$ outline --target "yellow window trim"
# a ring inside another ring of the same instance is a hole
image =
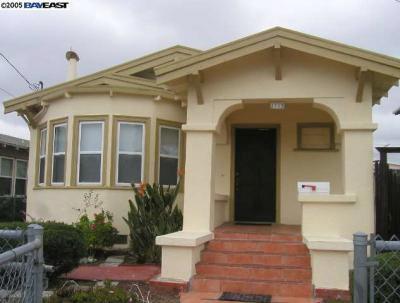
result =
[[[77,179],[78,179],[77,172],[78,155],[79,141],[79,126],[80,122],[93,122],[98,121],[104,123],[103,136],[103,148],[102,152],[103,154],[102,159],[101,184],[90,184],[90,188],[104,187],[106,184],[107,170],[108,148],[108,137],[109,119],[109,115],[86,115],[84,116],[74,116],[73,119],[73,151],[71,165],[71,178],[70,182],[71,186],[79,188],[84,187],[88,187],[88,184],[78,184]]]
[[[157,119],[156,121],[155,156],[155,164],[154,179],[156,183],[159,183],[159,158],[160,154],[159,151],[160,129],[161,126],[174,127],[180,129],[180,135],[179,158],[178,169],[184,172],[185,160],[185,141],[186,139],[185,134],[182,130],[182,125],[185,123],[161,119]],[[183,192],[184,184],[184,176],[182,176],[180,188],[180,192]]]
[[[144,141],[144,149],[143,153],[144,157],[143,170],[143,182],[149,182],[149,176],[150,154],[151,118],[149,117],[125,116],[121,115],[112,115],[112,135],[111,158],[111,186],[117,189],[121,189],[130,188],[130,186],[126,186],[117,184],[116,179],[117,156],[118,126],[118,122],[143,123],[144,125],[145,136]]]
[[[54,119],[49,121],[48,134],[47,138],[48,136],[49,141],[47,142],[48,148],[48,153],[46,156],[46,163],[47,161],[46,170],[46,185],[49,186],[64,187],[66,182],[67,155],[68,147],[68,117],[64,117],[62,118]],[[66,124],[67,128],[66,139],[65,153],[64,176],[64,184],[52,184],[52,177],[53,163],[54,133],[55,126],[59,125],[60,124]]]
[[[49,185],[48,183],[47,185],[48,179],[47,177],[48,173],[47,169],[48,163],[48,140],[49,134],[48,129],[48,123],[46,122],[44,123],[39,125],[36,130],[36,147],[35,168],[35,183],[34,183],[36,187],[41,187]],[[43,129],[47,129],[46,138],[46,148],[45,146],[46,152],[45,162],[44,177],[44,184],[40,184],[39,181],[39,176],[40,156],[40,151],[41,133]]]
[[[315,123],[297,123],[297,148],[294,150],[301,151],[335,151],[335,136],[334,129],[335,131],[334,123],[330,122],[317,122]],[[329,129],[330,143],[330,144],[329,148],[311,148],[303,147],[302,140],[302,130],[305,128],[325,128]]]

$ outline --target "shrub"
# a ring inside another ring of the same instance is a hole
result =
[[[79,264],[79,260],[86,255],[86,245],[82,233],[73,226],[67,224],[48,221],[50,222],[36,222],[44,227],[44,258],[46,264],[55,266],[55,272],[51,273],[51,277],[55,277],[60,274],[65,273],[71,270]],[[18,222],[10,222],[8,223],[0,223],[0,229],[14,229],[19,228],[25,230],[30,223]]]
[[[138,263],[160,263],[161,259],[161,248],[155,244],[155,237],[181,230],[183,221],[183,216],[181,211],[176,204],[176,198],[179,191],[180,183],[179,181],[175,188],[168,187],[166,190],[162,185],[155,184],[151,185],[143,183],[139,189],[132,185],[135,195],[135,203],[129,199],[130,208],[127,218],[123,218],[130,230],[130,241],[132,251],[136,257]]]
[[[25,221],[26,203],[26,198],[24,197],[0,197],[0,222]]]
[[[77,229],[81,231],[84,237],[86,244],[89,249],[94,251],[108,247],[112,247],[116,243],[118,232],[112,225],[113,221],[113,217],[111,213],[102,209],[100,213],[94,214],[94,219],[90,220],[88,215],[86,213],[81,216],[79,221],[76,225]]]
[[[130,296],[130,294],[122,288],[116,286],[112,286],[110,282],[105,282],[105,287],[98,287],[92,288],[88,291],[79,291],[72,295],[71,300],[74,303],[105,303],[103,302],[112,303],[125,303],[130,302],[134,303],[139,301],[133,296]]]
[[[398,299],[397,295],[393,293],[393,289],[397,289],[400,284],[400,252],[386,252],[376,256],[375,259],[379,264],[374,271],[376,272],[375,279],[375,287],[380,291],[376,291],[375,302],[379,303],[382,302],[388,302],[387,299],[392,303],[400,303],[400,299]]]

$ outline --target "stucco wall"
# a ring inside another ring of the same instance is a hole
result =
[[[301,206],[297,199],[297,181],[327,181],[331,183],[331,193],[342,193],[341,174],[341,154],[337,151],[305,151],[297,150],[297,123],[310,122],[332,122],[332,118],[326,113],[313,107],[309,104],[289,104],[285,110],[271,110],[267,104],[251,105],[245,105],[244,109],[236,111],[228,117],[225,124],[226,132],[219,136],[217,143],[216,166],[216,192],[230,195],[231,219],[233,218],[233,192],[231,188],[233,176],[230,171],[233,167],[232,127],[261,126],[278,127],[277,150],[277,212],[277,221],[284,224],[301,224]],[[338,149],[341,141],[338,134],[336,139]]]
[[[42,119],[39,124],[46,124],[51,120],[68,117],[68,139],[66,161],[65,187],[56,187],[48,185],[43,187],[35,187],[37,150],[37,129],[31,129],[31,138],[29,167],[27,213],[33,218],[37,219],[54,220],[71,223],[77,220],[78,214],[75,208],[83,208],[83,195],[91,189],[99,195],[99,200],[104,202],[103,207],[114,214],[115,227],[123,234],[128,234],[127,225],[122,221],[122,216],[126,216],[128,209],[128,199],[133,198],[133,191],[129,189],[115,189],[110,185],[111,179],[110,171],[111,161],[116,161],[111,159],[111,139],[113,135],[112,124],[112,115],[119,115],[135,117],[150,118],[150,143],[146,154],[149,158],[148,179],[144,181],[152,183],[155,175],[156,151],[156,120],[160,119],[184,123],[186,119],[186,113],[179,103],[168,101],[156,101],[151,97],[124,95],[115,95],[111,97],[105,94],[92,95],[75,95],[71,98],[52,101],[47,112]],[[98,187],[78,186],[71,186],[72,156],[74,147],[72,143],[73,129],[73,117],[79,115],[109,115],[108,139],[105,186]],[[180,193],[179,200],[182,206],[182,197]]]

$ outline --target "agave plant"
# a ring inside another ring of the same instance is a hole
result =
[[[161,259],[161,248],[155,245],[155,238],[160,235],[171,233],[182,229],[183,219],[182,211],[177,207],[176,198],[178,194],[180,185],[180,180],[176,186],[164,188],[162,185],[156,184],[151,185],[147,184],[143,184],[138,188],[133,185],[132,187],[135,193],[135,201],[129,200],[130,209],[127,218],[123,218],[130,230],[130,239],[131,249],[137,259],[137,263],[160,263]]]

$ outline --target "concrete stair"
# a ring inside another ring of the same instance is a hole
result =
[[[225,291],[251,294],[272,295],[275,301],[279,302],[278,298],[297,298],[286,302],[312,302],[313,292],[311,280],[312,276],[309,251],[302,241],[300,231],[290,226],[283,226],[279,229],[266,226],[223,226],[215,230],[215,239],[209,242],[202,253],[200,262],[196,266],[196,273],[191,282],[190,289],[198,297],[202,296],[198,294],[221,293]],[[189,294],[184,298],[190,298]]]

